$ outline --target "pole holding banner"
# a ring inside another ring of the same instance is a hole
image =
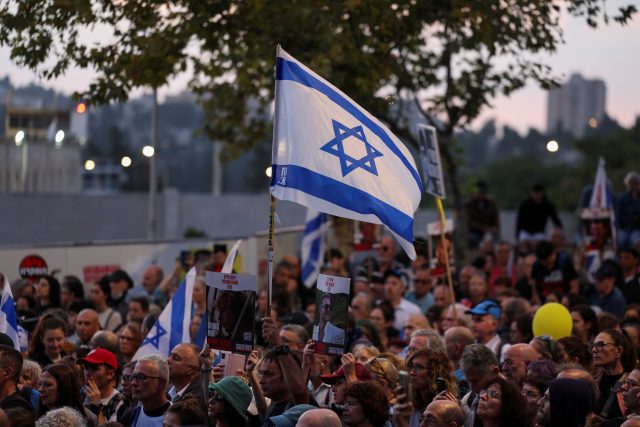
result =
[[[271,314],[272,296],[273,282],[273,268],[274,246],[273,240],[274,234],[274,227],[275,205],[275,198],[272,194],[270,197],[269,233],[268,231],[268,297],[266,310],[265,317],[270,316]]]

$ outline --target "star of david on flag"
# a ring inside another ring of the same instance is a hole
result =
[[[292,201],[324,213],[366,222],[384,225],[397,240],[412,260],[416,256],[413,244],[413,216],[420,202],[423,186],[412,155],[402,142],[379,121],[338,89],[292,57],[278,46],[276,62],[276,87],[271,192],[275,198]]]
[[[333,119],[333,126],[335,137],[319,149],[339,157],[343,177],[347,175],[357,168],[361,168],[375,175],[378,175],[375,162],[375,157],[381,157],[382,153],[375,149],[366,139],[362,126],[357,126],[351,129]],[[363,142],[366,151],[366,155],[360,159],[356,159],[346,153],[344,148],[345,140],[355,140]]]
[[[189,328],[192,316],[192,304],[193,288],[196,276],[196,270],[194,266],[187,274],[178,289],[147,334],[132,360],[137,360],[143,356],[154,354],[168,357],[171,350],[177,345],[181,343],[190,343],[191,341]]]

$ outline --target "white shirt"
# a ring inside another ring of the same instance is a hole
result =
[[[488,348],[495,354],[498,359],[499,363],[500,361],[501,354],[499,354],[499,353],[501,345],[501,341],[500,337],[496,334],[493,338],[486,343],[484,345]]]
[[[98,314],[100,324],[103,330],[115,331],[122,323],[122,318],[120,313],[110,308]]]
[[[332,322],[328,322],[325,326],[322,342],[326,343],[335,344],[344,344],[345,337],[345,333],[343,329],[339,328],[331,323]],[[319,333],[319,325],[314,325],[312,336],[314,340],[319,341],[318,337]]]
[[[395,309],[395,318],[393,327],[399,331],[402,331],[405,323],[409,316],[413,314],[423,314],[419,306],[403,298],[402,298],[399,305]]]

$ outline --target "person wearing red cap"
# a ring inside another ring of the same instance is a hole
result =
[[[79,359],[76,363],[84,365],[85,369],[85,388],[86,392],[85,407],[97,415],[99,422],[116,421],[119,409],[123,404],[122,395],[116,390],[117,382],[117,371],[118,365],[115,355],[106,349],[98,348],[91,351],[86,357]]]
[[[345,355],[343,357],[343,365],[332,374],[320,375],[320,379],[327,384],[331,385],[333,394],[334,402],[337,405],[344,405],[345,399],[344,393],[346,388],[348,375],[351,377],[349,381],[354,382],[352,375],[348,374],[351,370],[355,375],[355,381],[368,381],[372,380],[371,374],[363,364],[359,363],[351,363],[349,356]]]

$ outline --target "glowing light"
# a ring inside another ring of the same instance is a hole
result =
[[[16,133],[15,138],[15,142],[17,146],[20,146],[24,140],[25,136],[25,132],[21,130],[20,130]]]
[[[142,150],[142,154],[146,157],[153,157],[155,153],[155,151],[154,147],[147,145],[145,146],[144,146]]]
[[[265,175],[269,178],[273,177],[272,176],[272,167],[270,166],[265,169]]]
[[[55,135],[55,141],[56,145],[60,145],[63,141],[65,137],[65,132],[62,130],[58,130]]]
[[[85,103],[81,102],[76,107],[76,113],[80,114],[84,114],[87,110],[87,107]]]
[[[96,165],[94,161],[92,160],[86,160],[84,166],[85,170],[90,171],[94,170]]]
[[[132,162],[132,160],[130,157],[126,156],[123,156],[121,160],[121,165],[126,168],[127,167],[131,166]]]
[[[598,126],[598,122],[597,119],[593,118],[590,118],[588,122],[589,126],[592,128],[596,128]]]
[[[559,147],[558,141],[552,140],[547,143],[546,148],[549,152],[554,153],[558,151]]]

